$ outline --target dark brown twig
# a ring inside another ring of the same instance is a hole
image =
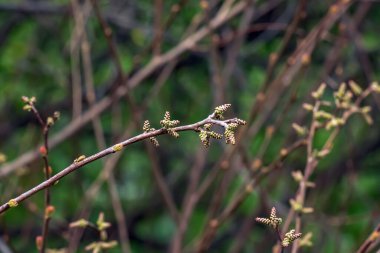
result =
[[[49,180],[52,172],[49,165],[48,156],[49,152],[48,139],[49,130],[50,126],[49,122],[43,120],[39,112],[34,104],[33,98],[29,99],[30,98],[23,97],[23,99],[29,107],[35,116],[41,127],[43,136],[43,146],[40,147],[40,153],[42,157],[44,164],[44,168],[45,180]],[[48,236],[49,224],[52,210],[48,210],[51,208],[50,204],[51,202],[50,189],[46,187],[45,191],[44,202],[44,207],[43,224],[42,235],[35,241],[39,241],[37,247],[40,253],[45,253],[47,234]]]

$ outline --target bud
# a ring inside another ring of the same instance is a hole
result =
[[[2,153],[0,153],[0,163],[4,163],[7,159],[6,155]]]
[[[303,237],[299,242],[299,246],[302,247],[306,246],[309,247],[313,245],[311,240],[312,236],[312,234],[313,233],[309,232],[307,234],[303,236]]]
[[[79,219],[79,220],[73,222],[69,224],[69,227],[72,228],[78,227],[82,228],[86,227],[89,223],[87,220],[83,219]]]
[[[311,207],[306,207],[302,208],[302,213],[307,214],[313,213],[314,211],[315,210]]]
[[[362,93],[362,89],[355,81],[351,80],[348,83],[351,89],[354,93],[354,94],[358,96],[359,95]]]
[[[54,212],[55,211],[55,207],[52,205],[48,205],[45,209],[45,217],[51,217],[51,216]]]
[[[112,147],[112,150],[115,152],[121,151],[123,147],[124,146],[120,143],[115,145]]]
[[[39,151],[42,156],[46,156],[47,154],[47,150],[45,146],[41,146],[39,149]]]
[[[21,98],[24,103],[28,103],[29,102],[29,98],[26,96],[22,96]]]
[[[80,156],[74,160],[74,163],[78,163],[84,160],[86,157],[85,155],[82,155]]]
[[[294,171],[291,173],[293,178],[296,182],[301,182],[303,180],[303,176],[302,172],[298,170],[299,171]]]
[[[251,165],[251,169],[255,171],[261,167],[262,165],[262,160],[257,158],[257,159],[254,160]]]
[[[209,224],[211,226],[209,227],[215,228],[219,226],[219,223],[217,219],[212,219]]]
[[[304,103],[303,106],[304,109],[308,111],[313,111],[313,107],[314,109],[313,105],[306,103]]]
[[[59,111],[55,111],[53,115],[53,117],[55,120],[59,120],[60,118],[60,112]]]
[[[35,238],[36,246],[39,252],[40,251],[42,250],[43,242],[43,237],[40,235]]]
[[[18,202],[14,199],[12,199],[8,201],[9,208],[10,206],[11,208],[14,207],[18,206]]]
[[[317,157],[320,158],[322,158],[326,156],[330,153],[330,149],[324,148],[326,149],[323,149],[317,153]]]
[[[301,60],[301,61],[303,65],[306,65],[310,63],[310,55],[305,53],[305,54],[302,55]]]
[[[306,128],[302,127],[299,125],[295,123],[293,123],[292,126],[294,130],[295,130],[298,135],[303,136],[305,135],[307,131]]]
[[[303,207],[302,204],[293,199],[290,199],[289,202],[292,208],[295,212],[299,212],[302,211]]]
[[[252,193],[253,191],[253,185],[251,184],[247,184],[245,187],[245,191],[248,193]]]
[[[54,119],[52,117],[48,117],[47,120],[47,124],[49,127],[53,125],[54,125]]]
[[[27,111],[31,111],[32,110],[32,106],[31,106],[28,104],[27,104],[23,106],[23,110]]]
[[[288,152],[286,148],[282,148],[280,151],[280,155],[283,157],[289,154],[288,153]]]
[[[312,97],[316,99],[320,99],[323,95],[326,87],[326,84],[324,83],[322,83],[316,91],[312,92]]]
[[[380,93],[380,86],[378,82],[372,82],[371,87],[371,89],[377,93]]]

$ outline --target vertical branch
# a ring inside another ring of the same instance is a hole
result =
[[[111,56],[114,61],[118,76],[118,82],[115,83],[119,83],[123,82],[126,78],[123,74],[122,65],[119,57],[118,54],[116,46],[113,40],[112,34],[112,30],[107,23],[103,17],[98,4],[97,0],[90,0],[94,9],[97,18],[101,26],[104,35],[106,39],[109,50],[110,50]]]
[[[22,97],[22,99],[26,105],[24,107],[25,110],[32,111],[37,120],[41,127],[43,138],[43,144],[40,148],[40,153],[43,159],[44,167],[45,180],[49,180],[52,173],[52,170],[49,164],[48,156],[49,152],[48,140],[49,136],[49,128],[55,123],[53,122],[59,118],[58,113],[55,113],[54,118],[48,117],[46,121],[42,119],[41,115],[37,109],[34,104],[36,100],[34,97],[30,98]],[[36,243],[37,248],[40,253],[44,253],[45,251],[51,215],[54,211],[54,207],[50,204],[51,202],[50,189],[51,188],[47,187],[44,192],[44,209],[43,222],[42,235],[36,237]]]
[[[163,0],[155,0],[154,3],[154,25],[153,48],[153,55],[155,56],[160,54],[161,50],[161,46],[163,33],[162,24],[163,4]]]
[[[73,116],[72,114],[73,119],[77,118],[81,114],[82,108],[82,90],[81,86],[80,63],[80,50],[79,46],[80,44],[82,31],[81,27],[83,27],[83,15],[78,4],[76,0],[71,1],[73,11],[74,21],[74,29],[70,43],[71,74],[72,88],[72,94]]]
[[[190,218],[196,203],[198,199],[196,191],[199,179],[201,175],[202,169],[206,160],[207,151],[206,153],[202,146],[198,150],[196,157],[196,160],[190,171],[189,181],[188,185],[182,205],[182,212],[181,212],[178,226],[177,231],[173,237],[170,247],[170,252],[177,253],[181,252],[182,248],[182,244],[183,238],[187,229]]]

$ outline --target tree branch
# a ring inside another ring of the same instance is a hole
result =
[[[99,152],[89,157],[81,156],[79,158],[75,159],[73,163],[55,175],[36,186],[4,204],[0,208],[0,213],[3,213],[11,207],[17,206],[19,203],[30,197],[38,192],[51,186],[57,183],[60,179],[86,165],[101,158],[116,152],[125,147],[136,142],[142,141],[142,140],[153,137],[169,133],[167,129],[162,128],[151,132],[143,133],[138,135]],[[215,112],[203,120],[193,124],[176,127],[171,129],[176,132],[187,131],[194,131],[198,132],[203,125],[208,124],[216,124],[225,127],[225,124],[232,123],[240,124],[239,119],[235,118],[226,120],[217,120],[213,119]]]

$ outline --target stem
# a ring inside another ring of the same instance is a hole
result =
[[[42,129],[44,143],[43,146],[46,150],[46,154],[43,154],[42,156],[44,164],[44,168],[45,180],[49,180],[50,178],[50,169],[48,158],[49,149],[48,144],[49,125],[43,120],[41,116],[36,107],[35,107],[33,102],[29,102],[27,103],[31,106],[31,110],[37,119]],[[40,251],[40,253],[44,253],[45,252],[46,244],[46,240],[48,233],[50,219],[50,215],[47,215],[46,212],[47,207],[49,206],[51,202],[50,189],[46,187],[45,191],[44,200],[43,218],[42,239],[42,243]]]

